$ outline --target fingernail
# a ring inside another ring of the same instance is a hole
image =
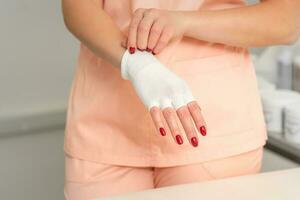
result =
[[[145,50],[143,49],[137,48],[138,50],[143,51]]]
[[[195,147],[199,146],[198,145],[198,141],[196,137],[192,137],[191,140],[192,145]]]
[[[152,50],[151,49],[147,47],[146,50],[147,52],[151,52]]]
[[[206,134],[206,130],[205,126],[201,126],[200,128],[200,132],[204,137]]]
[[[176,140],[178,144],[182,144],[183,142],[182,137],[180,135],[176,135]]]
[[[134,47],[130,47],[129,50],[129,51],[132,55],[135,51],[135,48]]]
[[[159,127],[159,130],[162,136],[165,136],[166,134],[165,130],[163,130],[165,129],[161,127],[160,129]]]
[[[152,51],[152,54],[155,55],[157,54]]]

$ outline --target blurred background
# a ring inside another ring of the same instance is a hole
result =
[[[61,12],[60,1],[32,0],[27,1],[11,0],[0,0],[0,22],[1,26],[0,49],[0,98],[0,195],[0,199],[49,200],[63,200],[64,162],[63,143],[66,106],[78,52],[78,42],[66,29],[64,25]],[[264,151],[264,158],[262,172],[298,167],[300,162],[300,99],[300,42],[292,46],[277,46],[259,49],[250,49],[254,61],[258,79],[258,84],[261,94],[265,117],[269,132],[269,139]],[[247,3],[256,3],[256,1],[250,1]]]

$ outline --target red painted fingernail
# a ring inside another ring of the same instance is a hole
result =
[[[204,137],[206,134],[206,130],[205,126],[201,126],[200,128],[200,132]]]
[[[180,135],[176,135],[176,140],[178,144],[182,144],[183,142],[182,137]]]
[[[147,52],[151,52],[152,50],[151,49],[147,47],[146,50]]]
[[[195,147],[199,146],[198,145],[198,141],[196,137],[192,137],[191,140],[192,145]]]
[[[136,48],[139,49],[137,50],[144,51],[145,49]]]
[[[155,55],[157,54],[152,51],[152,54]]]
[[[159,130],[162,136],[165,136],[166,134],[165,130],[163,130],[165,129],[161,127],[160,129],[159,127]]]
[[[131,54],[135,53],[135,48],[134,47],[130,47],[129,50],[129,51]]]

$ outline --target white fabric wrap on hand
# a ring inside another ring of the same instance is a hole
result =
[[[167,107],[171,107],[177,109],[186,104],[190,102],[195,100],[186,82],[180,78],[174,73],[166,67],[154,56],[150,53],[146,51],[136,51],[131,55],[127,49],[122,57],[121,64],[121,74],[122,78],[126,80],[130,80],[134,87],[138,95],[142,101],[149,111],[154,105],[162,109]]]

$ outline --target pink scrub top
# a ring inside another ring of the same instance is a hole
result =
[[[204,137],[199,134],[199,147],[193,147],[185,137],[183,145],[178,145],[170,134],[164,137],[156,130],[149,113],[138,97],[130,82],[122,79],[120,73],[120,69],[93,54],[88,48],[81,44],[79,56],[69,98],[64,146],[65,153],[80,159],[110,164],[136,166],[153,166],[158,167],[182,165],[208,161],[238,154],[252,150],[265,145],[267,138],[267,134],[256,78],[255,70],[247,49],[202,41],[186,37],[171,42],[160,54],[156,55],[159,60],[188,83],[202,110],[207,126],[207,135]],[[103,8],[126,35],[132,13],[138,8],[154,8],[180,10],[223,9],[241,6],[245,6],[245,2],[238,0],[133,0],[111,0],[103,2]],[[184,131],[179,123],[182,132],[184,137]]]

